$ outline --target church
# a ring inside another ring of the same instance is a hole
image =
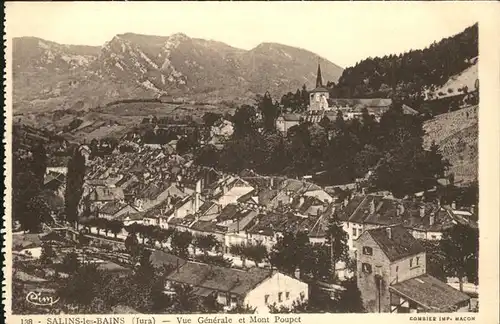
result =
[[[305,113],[283,113],[277,119],[276,124],[277,130],[286,135],[288,129],[303,122],[319,123],[325,117],[332,121],[335,119],[339,111],[341,111],[344,119],[348,120],[356,118],[361,118],[363,110],[365,107],[369,114],[373,116],[378,121],[384,112],[388,110],[392,103],[392,99],[386,98],[330,98],[329,90],[324,86],[322,77],[320,64],[318,63],[316,82],[316,86],[309,94],[309,104]],[[404,104],[403,109],[406,114],[417,114],[418,112]]]

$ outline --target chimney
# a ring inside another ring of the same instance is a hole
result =
[[[198,193],[201,193],[201,180],[197,180],[199,181],[196,181],[196,187],[195,191]]]
[[[404,214],[405,209],[403,204],[401,203],[398,205],[399,213],[400,216]]]
[[[420,207],[420,216],[422,219],[425,215],[425,205],[422,204]]]
[[[199,192],[195,192],[194,197],[194,212],[197,213],[200,207],[200,194]]]
[[[451,204],[451,207],[454,211],[456,208],[456,203],[454,200]]]
[[[343,207],[346,207],[348,205],[349,201],[347,197],[346,197],[343,202]]]
[[[274,187],[274,177],[270,177],[269,185],[269,189],[273,189]]]
[[[389,239],[392,239],[392,229],[391,227],[387,227],[386,230],[387,235]]]
[[[435,213],[431,213],[430,217],[429,218],[429,224],[430,226],[434,225],[435,219]]]
[[[370,203],[370,214],[374,214],[375,212],[375,203],[373,199],[372,199]]]

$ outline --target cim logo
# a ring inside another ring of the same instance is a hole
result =
[[[40,292],[29,292],[26,297],[26,301],[34,305],[41,306],[51,306],[55,304],[59,301],[59,297],[50,296],[48,293]]]

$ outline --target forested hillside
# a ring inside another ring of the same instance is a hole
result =
[[[444,85],[451,77],[463,71],[474,64],[473,58],[478,57],[478,25],[476,24],[456,35],[437,42],[422,50],[413,50],[403,54],[372,58],[368,58],[349,68],[345,69],[337,84],[328,82],[332,97],[356,97],[360,98],[379,97],[393,97],[393,89],[397,92],[394,94],[403,99],[414,107],[418,108],[424,97],[424,91],[433,91]]]

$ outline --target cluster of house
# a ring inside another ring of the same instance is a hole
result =
[[[342,189],[323,188],[307,181],[278,177],[261,176],[252,171],[244,171],[237,175],[224,174],[212,168],[196,166],[187,158],[150,148],[138,153],[124,153],[89,161],[82,210],[86,204],[100,217],[120,220],[126,225],[137,223],[190,232],[194,235],[212,235],[219,241],[224,253],[228,253],[231,245],[261,243],[270,250],[284,232],[306,232],[311,242],[325,243],[329,220],[336,215],[348,237],[348,246],[358,265],[358,284],[369,311],[397,311],[414,310],[437,311],[453,302],[454,307],[468,305],[468,297],[427,274],[425,267],[425,253],[417,239],[439,240],[445,230],[459,223],[477,228],[477,216],[474,210],[457,210],[451,206],[423,202],[419,199],[400,200],[386,194],[347,193]],[[172,282],[188,282],[207,294],[213,275],[200,278],[193,276],[192,272],[201,273],[212,266],[188,262],[178,268]],[[438,292],[455,294],[460,301],[448,298],[446,303],[432,303],[405,292],[415,286],[418,293],[431,292],[431,296],[438,296]],[[223,288],[224,296],[218,297],[227,306],[240,297],[230,289]],[[296,291],[278,291],[278,297],[261,297],[271,303],[271,299],[286,302]],[[254,269],[250,277],[273,279],[268,270]],[[220,270],[221,276],[230,276],[223,271],[236,272],[245,270]],[[234,280],[244,282],[247,275],[243,273]],[[270,277],[264,276],[260,271],[267,273]],[[231,284],[222,280],[222,284]],[[272,290],[265,288],[263,292]]]

